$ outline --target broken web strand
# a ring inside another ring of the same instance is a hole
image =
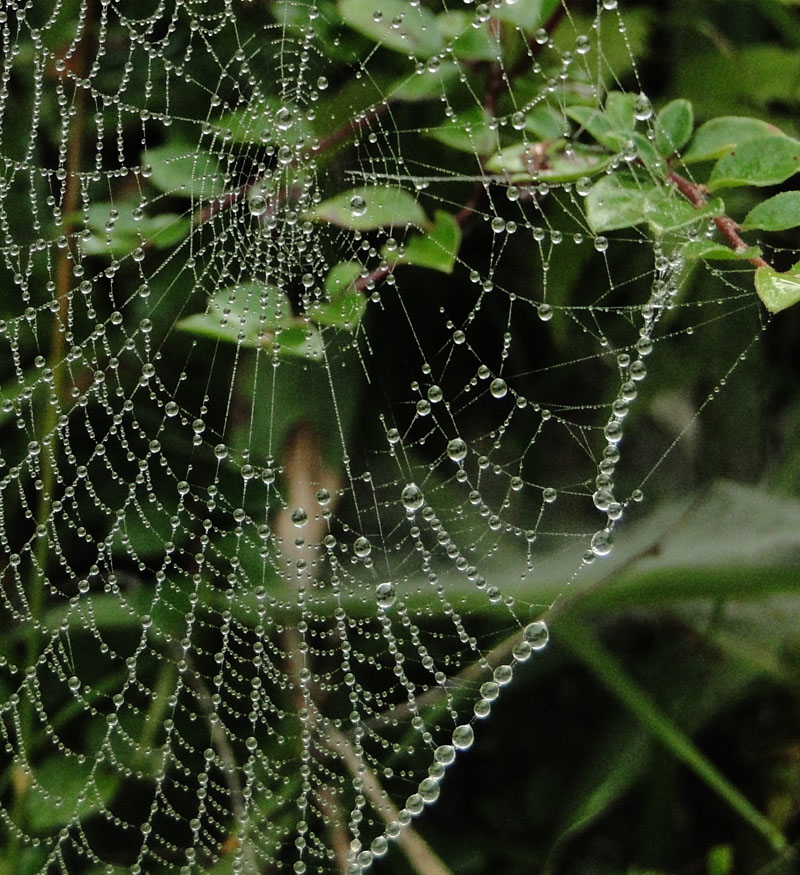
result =
[[[585,224],[585,178],[548,180],[540,143],[568,132],[582,145],[568,114],[571,82],[599,107],[615,74],[604,61],[604,26],[621,33],[614,2],[601,3],[595,25],[553,5],[551,29],[530,27],[522,1],[492,6],[451,4],[441,22],[419,4],[384,3],[364,20],[355,5],[275,4],[274,21],[232,4],[174,3],[134,19],[122,3],[42,4],[3,12],[4,272],[20,294],[5,303],[3,333],[9,390],[4,397],[4,629],[2,728],[12,802],[0,809],[12,854],[35,871],[76,872],[113,864],[132,872],[204,871],[231,860],[235,871],[365,871],[395,837],[407,849],[411,821],[438,797],[441,778],[520,664],[547,644],[546,608],[536,600],[537,555],[574,553],[573,570],[606,554],[627,501],[615,487],[625,415],[639,390],[661,320],[680,291],[682,245],[706,230],[695,223],[657,248],[641,229],[606,237]],[[571,299],[555,278],[575,260],[590,278]],[[441,865],[418,841],[410,852],[417,867]],[[639,100],[636,129],[649,131],[651,108]],[[622,143],[612,168],[638,160]],[[514,556],[516,576],[496,570],[504,556]],[[518,46],[507,64],[498,34]],[[708,302],[724,315],[737,295]]]

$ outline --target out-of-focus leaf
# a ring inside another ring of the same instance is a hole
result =
[[[518,0],[514,3],[504,3],[496,7],[490,7],[492,15],[496,19],[508,22],[521,28],[527,32],[531,32],[546,23],[549,18],[560,4],[561,0]]]
[[[92,204],[88,210],[88,226],[93,232],[91,238],[82,240],[81,247],[85,254],[124,257],[139,248],[165,249],[175,245],[187,236],[191,227],[190,217],[169,213],[159,213],[153,216],[144,214],[135,219],[136,202],[120,201],[113,204]],[[116,218],[112,220],[112,209],[116,211]]]
[[[453,215],[444,211],[436,211],[433,225],[425,235],[414,235],[406,242],[397,263],[429,268],[448,274],[452,273],[461,240],[461,230]],[[391,260],[392,254],[384,250],[384,255]]]
[[[427,70],[422,74],[415,73],[410,76],[406,76],[388,88],[388,94],[391,99],[414,102],[441,98],[442,94],[446,92],[461,75],[458,65],[452,61],[443,61],[433,70]]]
[[[288,297],[277,288],[256,283],[244,283],[220,292],[210,300],[206,311],[183,319],[175,326],[180,330],[220,342],[253,348],[279,348],[281,353],[319,361],[323,351],[322,339],[316,327],[297,320],[293,315]]]
[[[545,141],[558,139],[564,135],[564,124],[563,111],[547,104],[540,104],[525,115],[525,128],[536,136],[538,140]]]
[[[452,148],[474,154],[485,155],[497,148],[498,142],[497,134],[494,128],[494,121],[482,106],[474,106],[450,118],[446,118],[438,127],[429,129],[425,134]]]
[[[445,40],[437,25],[436,17],[425,7],[420,4],[412,6],[405,0],[382,0],[378,3],[369,3],[362,0],[340,0],[339,12],[343,20],[352,28],[378,43],[406,55],[412,54],[421,57],[429,57],[440,52],[444,48]],[[399,27],[394,23],[399,19],[401,23]]]
[[[742,224],[743,229],[760,229],[770,231],[778,231],[800,226],[800,191],[789,191],[780,193],[756,205],[748,214]]]
[[[767,266],[757,268],[755,274],[755,285],[759,297],[770,312],[777,313],[792,306],[800,301],[800,263],[789,272],[781,273]]]
[[[437,22],[440,32],[449,42],[453,55],[457,58],[470,61],[488,61],[497,60],[500,53],[499,44],[489,31],[488,23],[484,23],[479,27],[474,27],[475,17],[474,12],[455,10],[442,13],[437,17]]]
[[[237,143],[256,144],[281,142],[292,145],[300,139],[311,136],[312,128],[305,116],[297,107],[288,102],[283,102],[276,96],[268,95],[263,97],[254,105],[249,105],[244,109],[225,114],[213,123],[214,128],[223,135],[229,132],[232,140]]]
[[[149,178],[152,185],[164,192],[179,197],[190,198],[203,201],[218,196],[224,189],[223,175],[217,160],[213,155],[188,144],[176,142],[170,142],[162,146],[147,151],[144,156],[142,170],[145,178]]]
[[[84,818],[103,808],[108,799],[103,796],[111,792],[116,782],[101,769],[97,768],[93,759],[89,758],[81,765],[74,756],[53,756],[45,761],[34,771],[34,782],[25,798],[28,808],[27,821],[28,828],[34,833],[45,832],[69,822],[75,817]]]
[[[355,288],[354,284],[362,269],[359,263],[350,261],[337,264],[329,272],[325,281],[325,289],[328,296],[328,300],[313,304],[309,309],[309,316],[316,322],[320,324],[352,330],[359,322],[366,307],[366,298],[363,292]]]
[[[406,190],[397,186],[366,186],[342,192],[334,197],[323,202],[306,214],[310,219],[356,230],[369,230],[384,227],[402,228],[410,225],[424,228],[428,224],[425,212],[414,197]]]
[[[676,99],[667,104],[657,115],[655,123],[655,146],[664,156],[669,156],[678,151],[690,140],[694,124],[692,104],[686,99]]]

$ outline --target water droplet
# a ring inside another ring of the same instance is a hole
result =
[[[608,239],[604,236],[599,236],[595,237],[594,242],[594,247],[596,251],[601,252],[605,252],[608,248]]]
[[[68,686],[71,691],[76,692],[80,689],[81,685],[79,678],[75,676],[71,676],[68,680]]]
[[[359,217],[364,216],[367,210],[367,204],[365,199],[359,195],[354,195],[350,201],[350,207],[353,217]]]
[[[533,650],[541,650],[547,645],[549,638],[549,631],[546,623],[542,620],[537,620],[527,625],[523,631],[523,639],[530,645]]]
[[[384,582],[376,586],[375,592],[375,596],[378,607],[383,610],[387,610],[396,602],[396,593],[394,585],[390,582]]]
[[[651,103],[649,99],[644,93],[640,93],[634,102],[633,107],[635,118],[641,121],[646,121],[652,117],[653,111]]]
[[[545,303],[541,303],[537,308],[537,313],[539,317],[542,321],[550,321],[553,316],[553,309],[551,305]]]
[[[606,529],[597,531],[592,537],[591,542],[591,550],[594,555],[602,557],[607,555],[611,552],[613,544],[613,537],[611,532]]]
[[[461,724],[454,729],[452,735],[452,741],[454,748],[461,750],[465,750],[471,747],[474,741],[474,733],[472,727],[468,724]]]
[[[447,448],[447,453],[450,459],[456,462],[461,462],[466,457],[468,450],[466,442],[460,438],[455,438],[448,443]]]
[[[258,217],[263,216],[267,209],[267,201],[262,195],[258,194],[251,197],[248,205],[251,215]]]
[[[294,123],[294,117],[290,109],[286,107],[281,107],[277,112],[275,116],[275,124],[278,129],[282,131],[286,131],[292,127]]]
[[[543,490],[542,496],[544,501],[549,504],[555,502],[557,498],[557,490],[551,487],[548,487]]]
[[[511,117],[511,123],[512,127],[516,130],[521,130],[525,128],[526,121],[524,113],[520,112],[514,112]]]
[[[403,490],[401,494],[401,500],[407,511],[413,512],[420,509],[424,503],[424,497],[422,492],[416,484],[410,482]]]
[[[308,522],[308,514],[301,506],[292,511],[291,518],[293,524],[297,527],[302,527]]]
[[[370,555],[371,551],[371,545],[368,539],[362,536],[358,538],[354,541],[353,548],[355,555],[361,558],[364,558]]]
[[[452,745],[441,745],[434,750],[434,761],[446,766],[454,762],[456,754],[455,749]]]
[[[490,385],[490,392],[493,397],[499,399],[505,397],[507,393],[507,384],[505,380],[501,378],[496,378]]]

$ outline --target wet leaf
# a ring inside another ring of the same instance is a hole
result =
[[[791,272],[780,273],[769,267],[760,267],[755,270],[755,284],[758,295],[766,307],[770,312],[777,313],[800,302],[800,265],[796,265]]]
[[[436,211],[434,224],[426,234],[413,236],[406,242],[398,263],[433,269],[448,274],[452,273],[461,240],[461,229],[453,216],[445,211]],[[384,251],[386,258],[391,258],[391,253]]]
[[[412,54],[424,58],[439,53],[444,47],[445,41],[437,25],[436,17],[422,5],[412,6],[405,0],[382,0],[378,3],[366,3],[362,0],[340,0],[339,11],[342,18],[350,27],[376,42],[405,55]],[[401,22],[399,27],[394,25],[397,20]]]
[[[369,230],[385,227],[403,228],[409,225],[424,227],[427,223],[425,212],[414,197],[407,191],[397,186],[355,187],[321,203],[306,215],[312,221],[325,222],[341,227],[357,230]]]

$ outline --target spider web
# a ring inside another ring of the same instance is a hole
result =
[[[444,4],[434,12],[417,2],[83,2],[4,3],[2,26],[2,359],[2,640],[0,666],[4,781],[0,809],[5,854],[27,872],[364,872],[439,794],[441,780],[514,672],[546,645],[552,589],[538,595],[537,576],[553,554],[569,580],[611,549],[614,530],[659,459],[625,477],[621,442],[628,412],[646,381],[648,356],[685,329],[662,325],[676,307],[699,307],[697,324],[757,307],[731,271],[705,302],[681,302],[682,247],[707,231],[702,216],[661,244],[638,230],[595,236],[584,217],[588,180],[549,181],[540,142],[566,136],[566,161],[589,160],[568,108],[576,97],[598,107],[619,84],[606,52],[633,59],[615,0],[603,0],[591,20],[552,4],[549,30],[530,26],[545,3]],[[632,104],[641,133],[652,131],[650,103],[642,95]],[[512,170],[490,156],[519,141]],[[633,161],[622,147],[610,169]]]

